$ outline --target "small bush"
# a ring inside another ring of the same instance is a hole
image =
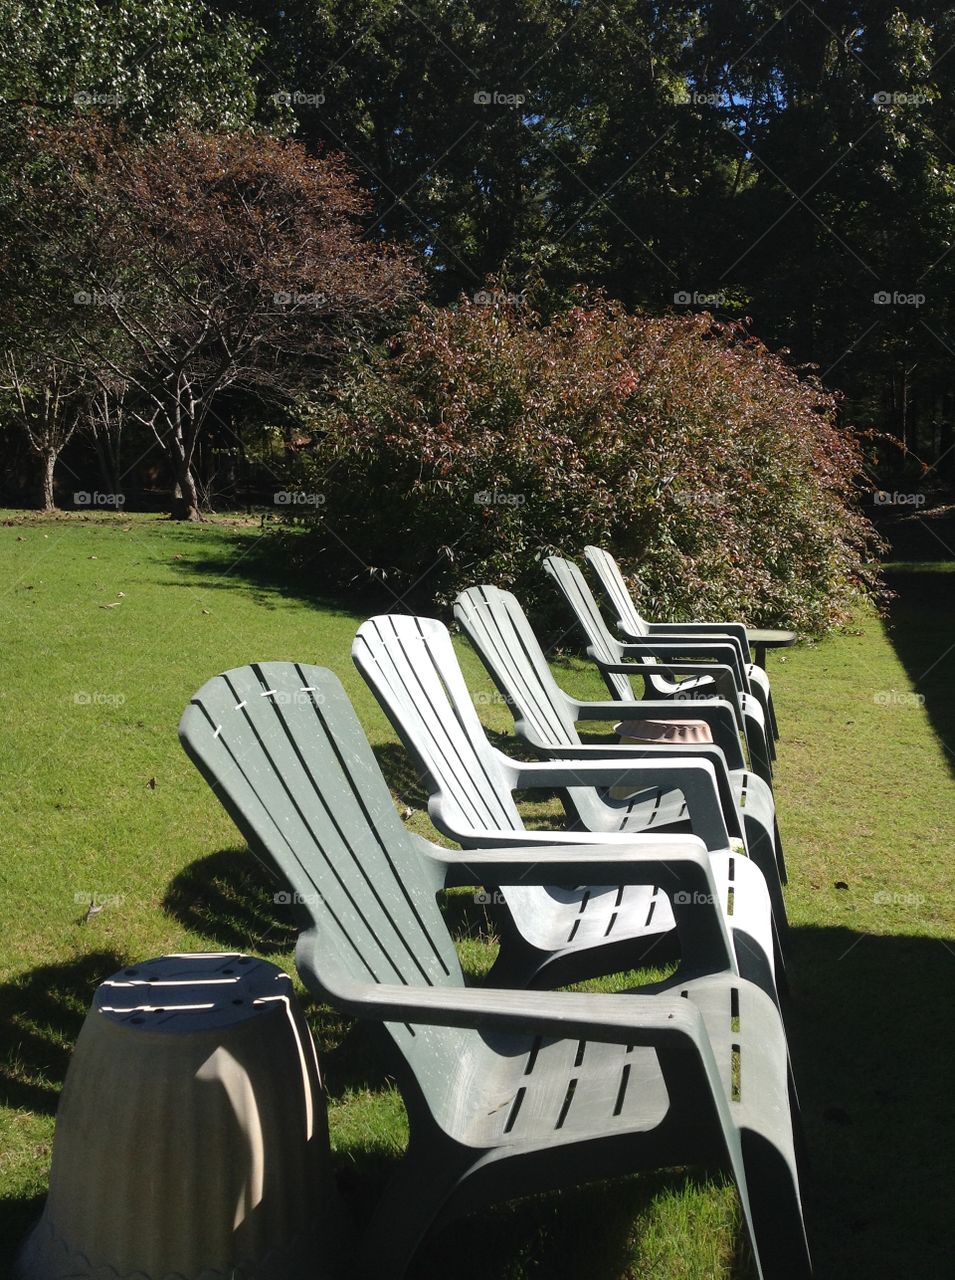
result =
[[[638,579],[639,595],[651,616],[739,617],[754,625],[790,625],[806,633],[843,621],[854,599],[873,585],[866,563],[879,543],[854,501],[859,452],[853,433],[836,425],[836,399],[810,377],[801,377],[739,325],[718,324],[709,314],[655,318],[631,314],[603,297],[589,297],[546,323],[510,296],[499,304],[424,310],[389,348],[354,370],[314,423],[317,443],[302,466],[301,484],[323,495],[305,518],[343,578],[373,569],[398,593],[422,591],[444,606],[459,588],[483,581],[511,587],[532,607],[553,602],[537,558],[552,551],[577,554],[588,541],[611,548]]]

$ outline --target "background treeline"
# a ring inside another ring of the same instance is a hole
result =
[[[506,273],[518,291],[530,271],[558,297],[579,281],[601,286],[626,304],[660,313],[679,295],[715,299],[718,314],[752,317],[754,331],[771,346],[789,347],[796,362],[815,362],[828,385],[845,393],[845,419],[889,433],[920,462],[955,477],[955,328],[952,323],[955,229],[954,8],[937,4],[832,0],[794,5],[735,0],[712,3],[576,3],[565,0],[493,0],[474,6],[431,0],[396,6],[373,1],[319,4],[290,1],[280,8],[251,2],[233,9],[268,31],[263,94],[290,92],[303,139],[345,149],[371,183],[382,230],[426,247],[437,301],[480,290],[485,275]]]
[[[599,424],[574,394],[574,360],[563,337],[582,303],[591,316],[635,316],[630,337],[592,352],[607,414],[619,422],[621,457],[642,458],[642,481],[629,488],[597,468],[582,519],[599,512],[594,531],[653,557],[670,534],[657,497],[670,485],[685,528],[698,444],[720,456],[687,546],[678,540],[656,586],[664,599],[692,564],[697,580],[710,575],[721,604],[745,603],[731,581],[747,558],[773,587],[750,595],[780,617],[808,592],[807,625],[835,618],[834,595],[857,581],[873,544],[848,513],[879,484],[944,508],[955,480],[955,336],[952,332],[955,134],[949,114],[955,65],[955,10],[920,4],[576,3],[571,0],[510,0],[467,7],[447,0],[287,0],[282,3],[133,0],[120,7],[89,0],[0,0],[0,427],[2,499],[74,506],[76,494],[121,492],[128,507],[167,504],[180,519],[213,507],[265,502],[304,477],[328,508],[299,510],[320,527],[334,507],[358,540],[374,523],[327,500],[326,467],[349,473],[358,492],[377,474],[414,533],[433,527],[434,494],[395,490],[390,422],[407,442],[435,438],[435,457],[420,456],[416,479],[448,492],[440,467],[456,468],[465,506],[473,478],[462,463],[473,431],[532,447],[543,429],[568,442],[591,431],[599,460]],[[795,517],[821,490],[837,556],[815,584],[777,559],[765,565],[742,534],[724,580],[700,550],[699,537],[721,500],[730,523],[749,507],[751,533],[774,508],[785,469],[771,456],[801,436],[806,446],[789,483]],[[748,386],[736,405],[722,402],[709,351],[742,349],[758,334],[776,419]],[[506,514],[527,545],[558,536],[522,509],[483,512],[484,533]],[[504,449],[480,483],[530,495]],[[537,382],[502,402],[496,361],[531,371]],[[437,364],[417,361],[425,331],[464,346],[440,351],[443,381],[427,383]],[[664,333],[675,349],[642,372],[638,391],[621,382]],[[452,545],[453,523],[414,545],[413,560]],[[468,368],[468,404],[450,371],[469,348],[484,353]],[[351,550],[382,573],[402,568],[357,540]],[[778,350],[807,385],[801,409],[781,363],[767,353]],[[654,328],[654,321],[709,313],[699,329]],[[707,428],[692,439],[694,385]],[[467,308],[485,308],[486,319],[452,320]],[[472,555],[493,564],[487,538]]]

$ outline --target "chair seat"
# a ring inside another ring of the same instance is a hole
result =
[[[654,1129],[668,1111],[668,1098],[654,1050],[588,1041],[543,1039],[537,1037],[474,1033],[461,1057],[454,1089],[448,1092],[456,1101],[454,1113],[437,1119],[455,1141],[505,1155],[518,1154],[521,1148],[532,1149]],[[734,1120],[768,1136],[794,1161],[792,1128],[787,1087],[788,1052],[778,1010],[766,994],[747,981],[724,974],[656,985],[652,991],[684,995],[701,1010]]]
[[[600,831],[616,830],[635,833],[677,826],[687,821],[686,804],[681,792],[675,789],[649,788],[636,791],[628,787],[613,787],[603,794],[604,803],[608,813],[607,826],[601,825]],[[746,815],[756,820],[771,833],[775,814],[773,795],[768,785],[749,770],[734,770],[729,773],[731,787],[738,806]]]
[[[604,944],[627,937],[648,937],[664,933],[675,927],[670,901],[658,886],[590,886],[568,889],[508,886],[504,892],[507,905],[524,938],[535,947],[555,952]],[[759,942],[767,957],[774,955],[768,893],[762,876],[753,863],[738,854],[713,853],[709,856],[728,927],[742,928]]]

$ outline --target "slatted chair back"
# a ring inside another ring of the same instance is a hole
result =
[[[581,743],[567,698],[555,680],[543,651],[522,608],[513,594],[492,586],[484,585],[467,589],[459,594],[454,605],[455,617],[481,657],[498,689],[512,707],[518,734],[536,746],[575,746]]]
[[[629,589],[616,559],[606,550],[589,545],[584,548],[584,555],[596,574],[618,620],[618,624],[625,635],[642,636],[651,634],[647,621],[638,612]]]
[[[250,665],[215,676],[197,692],[184,713],[179,727],[182,744],[244,836],[253,852],[280,872],[300,913],[320,934],[318,981],[332,999],[358,984],[387,983],[431,987],[464,985],[460,966],[421,857],[400,818],[372,750],[340,682],[332,672],[318,667],[281,662]],[[461,1032],[423,1037],[401,1023],[387,1026],[412,1068],[421,1056],[433,1071],[433,1052],[460,1055]]]
[[[430,797],[429,812],[436,826],[449,836],[464,830],[523,830],[523,823],[511,795],[510,785],[485,734],[461,672],[448,631],[439,621],[405,615],[382,615],[366,621],[357,632],[352,650],[354,661],[373,690],[424,777]]]
[[[606,626],[597,602],[581,570],[575,563],[556,556],[548,556],[543,561],[544,569],[555,582],[565,597],[587,637],[590,655],[599,663],[619,664],[621,660],[621,648]],[[612,673],[602,670],[603,678],[612,696],[617,700],[632,701],[634,696],[629,676],[621,673]]]

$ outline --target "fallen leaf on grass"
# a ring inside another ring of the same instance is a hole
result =
[[[105,609],[111,609],[119,607],[120,601],[110,603],[100,604],[99,607]]]

